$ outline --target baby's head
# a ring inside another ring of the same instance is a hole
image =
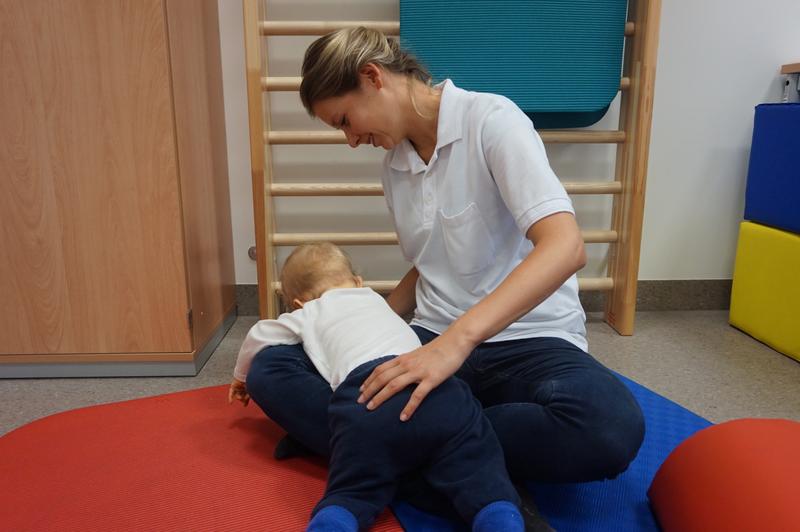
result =
[[[356,287],[362,287],[362,279],[354,273],[350,260],[340,248],[333,244],[325,242],[301,245],[294,249],[285,262],[281,274],[281,289],[284,301],[289,308],[294,309],[300,308],[308,301],[318,298],[326,291],[333,288]]]

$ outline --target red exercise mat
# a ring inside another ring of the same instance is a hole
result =
[[[232,531],[304,531],[312,508],[324,492],[326,469],[324,460],[301,458],[277,461],[272,458],[274,446],[284,433],[252,403],[246,408],[226,403],[228,385],[224,385],[74,410],[40,419],[0,437],[0,531]],[[390,512],[385,511],[372,530],[379,531],[402,531]]]

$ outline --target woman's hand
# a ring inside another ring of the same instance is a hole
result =
[[[372,410],[401,390],[414,383],[418,384],[400,415],[401,422],[409,419],[429,392],[448,378],[456,373],[471,352],[471,348],[460,347],[446,339],[444,335],[415,350],[397,357],[376,367],[360,388],[361,394],[358,399],[359,404],[368,401],[367,408]]]

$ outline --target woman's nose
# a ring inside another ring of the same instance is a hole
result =
[[[354,133],[348,128],[343,129],[346,136],[347,141],[350,147],[355,148],[361,144],[361,140],[359,135],[352,134]]]
[[[361,135],[353,133],[349,128],[342,129],[346,136],[347,141],[350,147],[355,148],[359,146],[363,143],[368,141],[370,135]]]

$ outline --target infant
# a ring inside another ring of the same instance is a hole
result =
[[[375,367],[398,355],[412,351],[422,345],[413,329],[374,290],[364,287],[346,255],[335,244],[319,243],[298,246],[287,259],[281,274],[283,299],[293,311],[272,320],[261,320],[251,328],[241,348],[229,392],[229,401],[236,399],[246,405],[250,398],[246,388],[247,374],[254,356],[270,356],[267,347],[300,344],[322,377],[331,384],[332,392],[328,412],[331,433],[329,474],[325,494],[314,509],[307,531],[355,531],[368,528],[394,497],[399,476],[419,470],[430,484],[447,496],[464,520],[472,523],[473,531],[524,531],[517,493],[508,476],[500,443],[467,384],[453,376],[431,391],[410,420],[400,421],[400,414],[415,387],[409,386],[372,411],[357,402],[360,387]]]

